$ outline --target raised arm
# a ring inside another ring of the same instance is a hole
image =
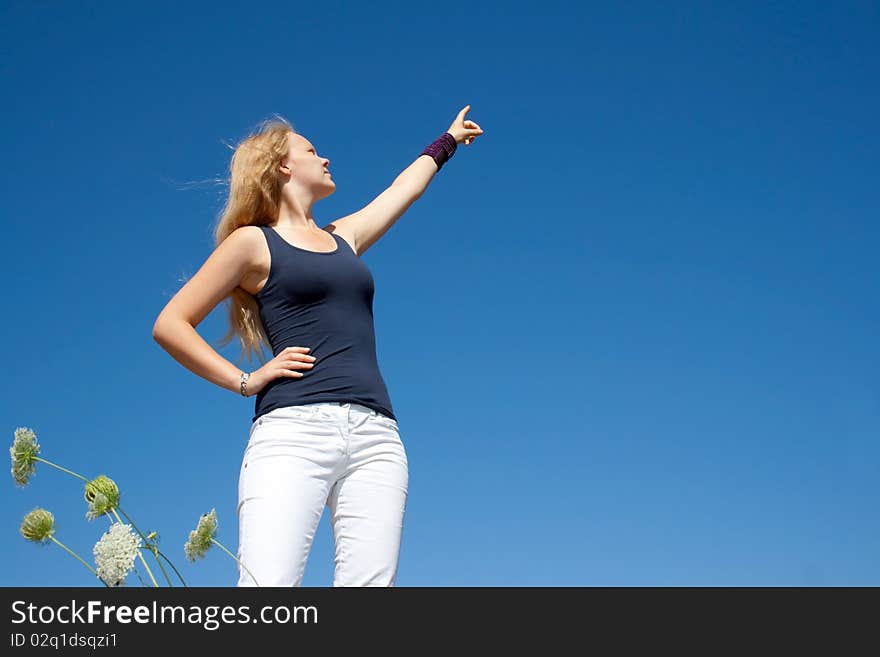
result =
[[[484,133],[477,123],[464,118],[471,106],[467,105],[459,113],[448,130],[424,150],[418,158],[398,175],[389,187],[362,209],[332,222],[328,227],[342,229],[354,239],[356,254],[360,256],[392,227],[398,218],[403,215],[412,203],[422,195],[445,161],[452,157],[459,142],[469,146],[475,138]]]

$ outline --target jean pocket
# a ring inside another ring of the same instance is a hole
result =
[[[270,440],[278,427],[283,427],[285,423],[291,423],[295,425],[303,423],[310,423],[320,421],[317,408],[312,405],[293,405],[275,409],[261,416],[256,420],[252,429],[248,443],[248,447]]]
[[[317,404],[301,404],[277,408],[270,412],[262,416],[259,420],[263,424],[274,422],[280,420],[310,420],[318,417],[320,410]]]
[[[377,413],[374,418],[374,421],[383,426],[392,430],[396,431],[400,430],[397,421],[391,418],[380,413]]]
[[[339,406],[324,402],[318,402],[320,403],[310,404],[311,409],[311,418],[317,420],[328,422],[336,422],[336,417],[332,411]]]

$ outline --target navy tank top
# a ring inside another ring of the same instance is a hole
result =
[[[356,402],[396,420],[386,386],[378,365],[373,322],[374,281],[371,272],[343,238],[331,233],[337,244],[336,251],[318,252],[300,248],[288,243],[272,226],[260,226],[266,238],[271,256],[270,272],[266,284],[255,296],[263,325],[275,356],[289,346],[309,347],[316,360],[312,368],[295,370],[305,374],[301,377],[279,377],[269,382],[256,396],[254,422],[262,415],[281,407],[322,402]]]

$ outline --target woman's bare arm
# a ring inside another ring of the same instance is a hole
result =
[[[259,246],[257,240],[265,240],[257,226],[245,226],[236,230],[217,247],[194,276],[181,288],[160,313],[154,324],[152,334],[155,341],[182,365],[195,374],[223,388],[239,393],[241,370],[218,353],[198,334],[195,328],[211,311],[237,287],[254,266]]]

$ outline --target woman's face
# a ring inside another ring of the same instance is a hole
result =
[[[285,173],[289,173],[299,185],[313,191],[315,198],[322,198],[328,195],[335,189],[335,184],[329,172],[329,159],[321,157],[317,154],[316,149],[312,143],[301,135],[294,133],[290,134],[288,155],[286,161],[282,162],[282,167],[289,167],[281,171]]]

